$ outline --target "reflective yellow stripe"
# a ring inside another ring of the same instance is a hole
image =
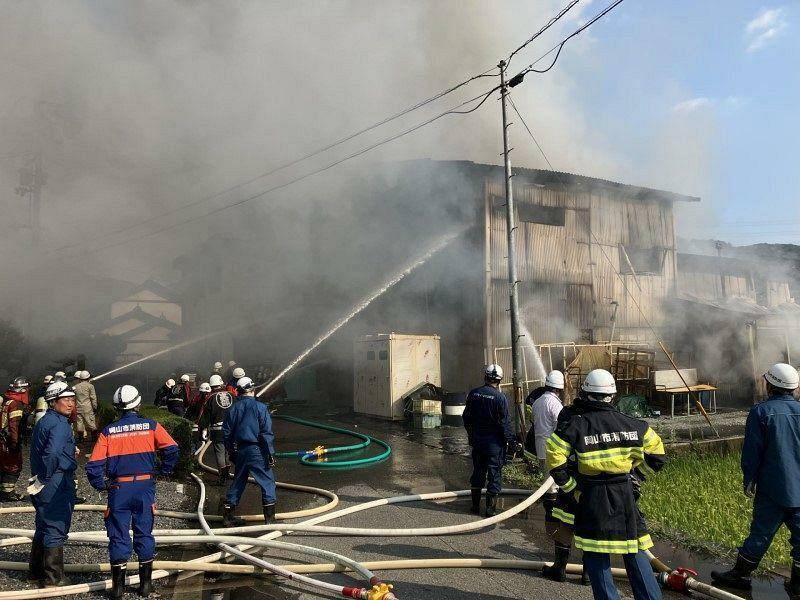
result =
[[[575,452],[579,460],[587,462],[593,460],[616,457],[619,456],[628,457],[632,455],[638,455],[643,457],[644,453],[643,449],[640,447],[620,447],[588,452]]]
[[[638,465],[638,467],[646,476],[650,476],[655,474],[655,471],[645,462],[647,461],[643,461],[642,463]]]
[[[572,514],[557,508],[552,511],[552,516],[562,522],[570,525],[574,525],[574,516]]]
[[[9,419],[20,418],[24,415],[22,410],[17,410],[19,411],[13,411],[9,412]]]
[[[554,432],[548,439],[548,443],[551,443],[558,447],[562,450],[568,454],[572,452],[572,446],[562,439]]]
[[[576,488],[577,484],[576,480],[572,477],[570,477],[570,478],[561,488],[564,492],[568,492],[567,493],[572,491]]]
[[[653,429],[649,427],[648,428],[644,435],[643,440],[643,444],[645,445],[649,443],[657,435]]]
[[[653,546],[652,540],[649,534],[634,540],[594,540],[581,537],[576,535],[574,538],[576,548],[591,552],[615,554],[630,554],[645,550]]]

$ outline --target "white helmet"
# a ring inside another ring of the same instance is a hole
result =
[[[43,382],[45,385],[49,385],[53,380],[53,376],[48,374],[44,377]]]
[[[90,372],[86,370],[82,370],[79,376],[81,380],[89,380],[90,378]]]
[[[800,384],[800,378],[796,369],[788,364],[782,363],[778,363],[771,366],[763,376],[767,382],[778,388],[791,391],[797,389]]]
[[[134,386],[128,385],[123,385],[116,390],[113,396],[113,404],[116,409],[121,410],[131,410],[137,408],[141,403],[141,397],[138,391]]]
[[[48,386],[45,393],[45,400],[49,403],[54,401],[58,398],[64,396],[73,396],[75,395],[74,391],[70,388],[66,382],[62,381],[56,381]]]
[[[229,368],[237,366],[236,365],[236,361],[231,360],[228,362],[228,366]]]
[[[612,396],[617,392],[616,384],[613,376],[607,371],[603,369],[594,369],[586,377],[581,387],[583,391],[591,395],[605,397],[603,401],[610,401]]]
[[[221,370],[223,367],[222,363],[218,361],[214,363],[213,368],[216,370]]]
[[[220,387],[224,386],[224,382],[221,376],[217,374],[216,374],[210,377],[209,381],[210,387]]]
[[[189,375],[187,374],[183,374],[182,376],[181,374],[180,380],[182,383],[186,383],[190,382],[191,379]]]
[[[245,391],[249,391],[254,389],[255,385],[251,378],[247,377],[243,377],[237,380],[236,386],[238,390]]]
[[[199,389],[200,392],[211,392],[211,387],[209,383],[205,382],[204,382],[200,384]]]
[[[80,376],[82,372],[81,370],[76,370],[73,376],[76,379],[80,379]]]
[[[500,365],[496,364],[490,364],[486,366],[484,373],[486,379],[495,382],[500,382],[503,377],[503,371]]]
[[[232,374],[233,378],[238,379],[236,380],[243,378],[246,374],[243,368],[239,367],[238,367],[233,370]]]
[[[176,385],[176,383],[174,379],[170,378],[171,379],[167,379],[165,383],[165,386],[171,389],[172,388]]]
[[[64,371],[57,371],[54,375],[54,379],[58,380],[59,379],[63,380],[66,379],[66,375]]]
[[[556,389],[563,390],[565,385],[564,375],[561,371],[557,370],[552,370],[546,377],[545,386],[550,387]]]

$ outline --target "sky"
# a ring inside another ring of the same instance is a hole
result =
[[[800,1],[764,3],[747,0],[712,1],[708,0],[625,0],[606,21],[592,29],[593,55],[601,67],[589,60],[564,60],[562,67],[582,88],[582,112],[603,139],[616,139],[620,173],[627,180],[703,197],[702,206],[685,209],[678,234],[703,238],[717,237],[738,245],[760,242],[800,243],[800,88]]]

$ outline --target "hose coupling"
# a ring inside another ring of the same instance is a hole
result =
[[[666,589],[686,594],[689,593],[688,583],[689,579],[695,578],[699,575],[695,570],[683,567],[680,567],[669,573],[661,573],[658,575],[659,583]]]
[[[396,600],[395,595],[391,591],[393,587],[391,584],[380,583],[380,584],[375,585],[367,592],[366,600]]]

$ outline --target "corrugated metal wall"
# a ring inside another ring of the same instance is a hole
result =
[[[521,178],[515,178],[515,200],[520,211],[526,204],[565,208],[564,226],[519,222],[517,241],[520,305],[522,320],[536,343],[599,341],[608,339],[614,300],[619,303],[615,339],[645,340],[651,337],[646,321],[640,312],[657,328],[662,322],[660,299],[674,292],[675,263],[674,228],[671,203],[622,197],[604,189],[591,192],[549,188],[528,184]],[[486,181],[486,200],[489,204],[491,299],[488,305],[491,343],[495,348],[510,345],[510,326],[508,312],[507,253],[503,181]],[[624,285],[616,274],[620,269],[620,244],[637,249],[660,248],[663,252],[663,268],[660,274],[623,275]]]

